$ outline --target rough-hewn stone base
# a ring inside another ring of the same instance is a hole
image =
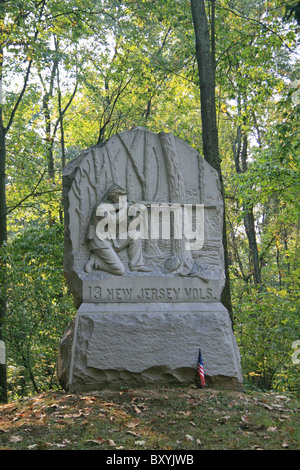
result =
[[[78,310],[75,318],[69,326],[60,342],[58,362],[58,376],[61,384],[65,390],[73,392],[80,391],[93,391],[105,388],[118,388],[126,386],[186,385],[196,383],[197,377],[196,368],[199,349],[201,349],[207,385],[230,389],[242,390],[242,378],[239,351],[234,337],[228,312],[220,302],[213,303],[125,304],[82,304]]]

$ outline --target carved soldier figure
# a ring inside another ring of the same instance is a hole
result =
[[[100,220],[96,213],[96,207],[93,212],[91,224],[89,228],[88,238],[90,245],[91,255],[89,260],[85,266],[85,271],[89,273],[94,269],[101,270],[120,276],[125,273],[125,268],[117,253],[126,248],[127,248],[129,260],[129,266],[131,271],[148,272],[152,271],[150,267],[145,266],[143,258],[142,249],[141,238],[132,239],[128,236],[124,239],[119,236],[115,238],[110,237],[109,232],[104,240],[97,235],[96,224]],[[107,194],[107,199],[116,211],[110,216],[117,217],[120,209],[119,204],[119,198],[126,195],[126,190],[117,185],[113,185],[109,190]],[[108,209],[106,204],[105,209]]]

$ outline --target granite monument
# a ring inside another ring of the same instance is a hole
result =
[[[171,134],[151,132],[143,128],[134,128],[129,131],[118,133],[101,145],[89,148],[66,166],[63,175],[65,226],[65,247],[64,272],[77,309],[75,317],[66,330],[60,342],[58,358],[58,374],[61,385],[67,391],[90,391],[112,387],[195,383],[198,352],[201,348],[207,383],[225,388],[242,389],[242,379],[239,352],[233,332],[229,313],[220,300],[225,281],[224,256],[222,242],[223,202],[218,174],[191,146]]]

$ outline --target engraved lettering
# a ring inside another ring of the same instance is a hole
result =
[[[151,292],[151,289],[150,288],[146,288],[144,289],[145,293],[145,299],[150,300],[151,300],[151,294],[150,296]]]
[[[156,288],[152,288],[151,290],[152,296],[152,300],[157,300],[157,290]]]
[[[194,299],[197,300],[198,298],[198,289],[197,288],[193,288],[192,294]]]
[[[109,300],[113,300],[114,298],[114,289],[108,289],[107,287],[108,298]]]
[[[123,289],[124,300],[126,300],[131,299],[132,293],[132,288],[128,289],[130,288],[123,288],[122,291]]]
[[[90,300],[93,302],[93,301],[97,301],[101,300],[102,296],[101,295],[101,287],[97,286],[94,287],[90,286],[89,287]]]
[[[95,300],[100,300],[101,298],[101,287],[97,286],[93,289],[95,290],[94,297]]]
[[[206,295],[205,292],[203,296],[202,290],[200,287],[199,290],[200,298],[205,299],[208,297]]]
[[[121,295],[122,289],[118,288],[115,289],[116,295],[116,299],[118,300],[122,300],[122,296]]]
[[[159,290],[160,296],[159,297],[160,299],[164,299],[165,297],[165,292],[163,288],[160,288]]]
[[[188,299],[190,299],[191,294],[191,290],[193,289],[189,288],[184,288],[185,293]]]
[[[176,300],[178,300],[179,296],[180,288],[173,288],[173,292],[174,290]]]
[[[172,296],[171,293],[172,289],[170,288],[168,288],[166,289],[167,293],[167,298],[170,300],[172,300]]]
[[[197,287],[186,287],[182,288],[174,287],[147,287],[129,288],[125,287],[103,288],[98,285],[88,285],[87,298],[89,302],[114,301],[122,301],[126,302],[131,301],[190,301],[195,302],[203,300],[213,300],[218,298],[214,289],[213,286],[209,287],[205,286]]]

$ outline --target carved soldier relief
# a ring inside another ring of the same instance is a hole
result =
[[[130,131],[115,135],[103,144],[89,149],[64,169],[64,180],[66,224],[65,241],[66,250],[65,271],[70,287],[75,289],[78,300],[95,301],[95,290],[102,293],[98,301],[111,301],[105,287],[110,279],[110,289],[122,282],[121,288],[129,289],[128,279],[137,278],[138,290],[130,294],[125,290],[122,299],[128,296],[130,301],[138,300],[141,295],[145,298],[146,292],[139,289],[152,288],[149,300],[158,301],[170,300],[170,293],[162,291],[159,300],[158,295],[166,281],[169,289],[181,289],[180,300],[195,301],[219,297],[224,281],[223,251],[221,238],[223,206],[218,175],[188,144],[170,134],[150,132],[142,128],[135,128]]]

